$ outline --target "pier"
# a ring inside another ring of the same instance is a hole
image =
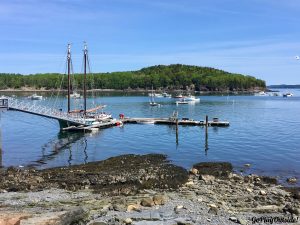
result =
[[[52,119],[58,120],[60,125],[61,129],[65,130],[74,131],[76,127],[78,131],[79,130],[86,130],[84,131],[90,130],[93,128],[104,128],[114,126],[121,122],[117,120],[103,121],[93,126],[91,125],[89,119],[85,118],[78,114],[71,114],[66,112],[62,112],[61,110],[49,107],[33,104],[30,102],[24,101],[9,97],[4,97],[3,95],[2,99],[5,106],[1,107],[8,110],[12,110],[31,114]]]
[[[126,117],[122,114],[120,114],[120,120],[115,119],[103,120],[100,121],[96,124],[91,124],[88,119],[79,114],[71,114],[66,112],[62,112],[61,110],[49,107],[33,104],[30,102],[24,101],[9,97],[4,97],[4,95],[1,99],[1,104],[2,108],[6,108],[8,110],[13,110],[36,115],[52,119],[58,120],[60,125],[61,129],[67,131],[88,131],[126,124],[153,124],[172,125],[193,126],[206,126],[225,127],[229,126],[229,121],[221,121],[217,118],[213,118],[212,120],[208,120],[208,115],[205,120],[195,120],[187,118],[178,119],[178,113],[174,112],[172,116],[168,118],[134,118]]]
[[[185,118],[180,119],[168,118],[124,118],[120,120],[125,124],[127,123],[136,124],[152,124],[150,123],[157,124],[176,125],[196,126],[209,126],[226,127],[230,125],[231,124],[227,121],[219,121],[219,120],[215,118],[216,119],[209,121],[208,119],[207,121],[201,120],[196,120]]]

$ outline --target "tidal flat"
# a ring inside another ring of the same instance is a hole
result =
[[[276,178],[253,175],[247,175],[243,176],[233,171],[231,164],[225,162],[197,163],[189,170],[173,164],[163,155],[158,154],[138,155],[131,154],[113,157],[106,160],[78,165],[39,170],[27,168],[16,168],[12,167],[1,170],[0,195],[0,224],[87,224],[92,225],[129,224],[219,224],[264,224],[264,219],[283,220],[290,222],[297,222],[300,211],[300,195],[299,188],[288,189],[277,183]]]

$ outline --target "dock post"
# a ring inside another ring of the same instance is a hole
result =
[[[208,147],[208,128],[206,125],[205,132],[205,155],[207,155],[207,152],[209,148]]]
[[[2,135],[1,124],[0,125],[0,169],[2,166]],[[0,119],[1,120],[1,117]],[[1,121],[0,122],[1,123]]]
[[[176,118],[176,144],[178,144],[178,118]]]
[[[205,155],[207,155],[208,147],[208,115],[206,115],[206,117],[205,122],[206,120],[205,125]]]

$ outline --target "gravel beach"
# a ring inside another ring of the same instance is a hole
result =
[[[274,178],[262,177],[255,175],[242,176],[233,172],[230,163],[200,163],[193,166],[190,171],[171,164],[164,155],[124,155],[97,162],[89,163],[82,165],[41,170],[8,168],[1,170],[0,181],[0,225],[9,224],[38,224],[42,225],[61,224],[84,224],[95,225],[126,224],[153,225],[164,224],[168,225],[183,224],[210,224],[214,225],[227,224],[299,224],[300,205],[299,201],[300,195],[299,188],[286,188],[278,184]]]

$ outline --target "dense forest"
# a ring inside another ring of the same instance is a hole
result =
[[[149,67],[136,71],[104,73],[96,73],[88,74],[87,83],[89,89],[116,89],[120,90],[133,89],[151,89],[152,87],[155,89],[169,89],[196,90],[219,91],[230,90],[232,91],[247,90],[255,88],[265,88],[266,86],[265,81],[257,79],[251,76],[246,76],[239,74],[234,74],[213,68],[176,64],[167,66],[161,65]],[[67,76],[62,74],[54,73],[47,73],[45,74],[22,75],[20,74],[0,74],[0,89],[19,89],[23,87],[26,87],[38,89],[42,88],[47,89],[67,89]],[[83,82],[83,78],[82,74],[76,74],[72,76],[73,85],[79,89],[81,89]]]

